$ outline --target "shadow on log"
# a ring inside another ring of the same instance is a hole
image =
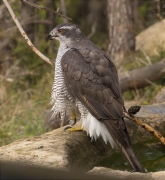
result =
[[[26,139],[21,139],[0,148],[0,161],[20,163],[22,164],[48,168],[61,169],[71,170],[80,169],[85,172],[93,168],[98,161],[112,154],[115,151],[108,145],[107,145],[100,139],[91,142],[91,139],[85,134],[87,133],[82,131],[76,132],[63,132],[64,127],[52,131],[42,135]],[[136,116],[142,119],[147,123],[163,134],[165,129],[165,103],[146,106],[142,106],[140,111]],[[143,142],[149,140],[153,138],[153,136],[141,127],[130,121],[126,119],[126,123],[132,142],[132,143]]]

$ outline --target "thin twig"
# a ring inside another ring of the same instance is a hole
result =
[[[141,126],[149,132],[153,134],[164,146],[165,144],[165,139],[160,133],[150,126],[142,121],[142,120],[134,116],[130,116],[129,114],[125,114],[125,117],[132,121]]]
[[[32,6],[41,10],[46,10],[54,13],[61,17],[65,18],[69,20],[73,20],[72,19],[66,16],[61,14],[54,10],[47,7],[43,7],[39,5],[38,5],[26,0],[21,0],[24,2]]]
[[[156,88],[160,87],[157,85],[155,85],[157,84],[153,82],[146,78],[145,77],[145,81],[154,87]]]
[[[44,55],[37,49],[35,47],[30,40],[23,29],[18,20],[12,9],[9,4],[7,0],[3,0],[3,1],[11,15],[19,30],[22,35],[26,41],[27,43],[36,54],[42,59],[46,62],[53,66],[54,66],[54,65],[53,61],[52,61]]]

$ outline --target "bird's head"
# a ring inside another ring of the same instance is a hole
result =
[[[60,41],[61,42],[67,42],[73,40],[79,39],[84,36],[82,35],[81,31],[77,25],[69,23],[63,23],[65,24],[61,24],[56,27],[49,33],[48,38],[51,40],[55,39]]]

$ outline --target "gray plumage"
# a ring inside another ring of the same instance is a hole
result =
[[[118,79],[117,71],[115,66],[107,54],[98,48],[89,40],[84,37],[80,30],[76,25],[68,23],[59,25],[49,33],[49,39],[56,39],[60,41],[60,46],[56,60],[55,73],[55,78],[52,95],[52,101],[54,105],[53,109],[55,114],[61,112],[65,112],[66,109],[72,107],[77,106],[81,114],[82,126],[92,138],[96,139],[100,136],[102,136],[105,142],[109,141],[113,148],[115,143],[123,153],[132,167],[135,171],[144,172],[144,170],[136,157],[131,145],[128,133],[123,118],[123,109],[124,103],[122,97]],[[111,136],[115,142],[112,141]]]

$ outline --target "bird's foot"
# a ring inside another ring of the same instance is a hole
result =
[[[81,127],[75,127],[71,126],[67,126],[64,128],[64,132],[67,131],[71,132],[78,131],[82,131],[84,129]]]
[[[67,130],[70,132],[79,131],[83,131],[83,128],[81,127],[72,127]]]
[[[76,118],[74,118],[74,119],[69,121],[69,125],[70,123],[71,125],[66,126],[64,129],[64,131],[68,130],[73,128],[73,127],[76,123]],[[71,122],[72,122],[73,123],[71,123]]]
[[[70,132],[78,131],[83,130],[81,127],[73,127],[76,123],[77,122],[76,117],[76,115],[74,111],[72,111],[72,115],[71,118],[72,118],[69,122],[70,125],[66,126],[64,129],[64,131],[68,130]],[[72,122],[72,123],[71,124],[71,122]]]

